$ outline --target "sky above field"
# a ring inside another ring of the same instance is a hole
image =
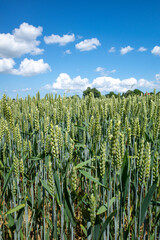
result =
[[[132,90],[136,88],[151,92],[155,88],[160,92],[160,16],[159,12],[160,6],[160,1],[151,0],[127,0],[93,1],[49,0],[29,0],[25,1],[19,0],[0,0],[0,97],[5,93],[11,97],[16,97],[17,93],[21,98],[29,94],[33,96],[40,90],[41,97],[50,92],[69,95],[77,94],[81,95],[87,87],[96,88],[104,94],[112,91],[121,93],[130,89]]]

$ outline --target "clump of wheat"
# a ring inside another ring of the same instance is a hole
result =
[[[77,172],[75,168],[75,167],[72,168],[71,177],[71,182],[72,190],[75,191],[76,191],[77,187]]]
[[[160,167],[159,160],[159,155],[157,151],[154,153],[153,168],[153,182],[157,181],[155,180],[158,179],[157,184],[157,188],[159,185],[159,165]]]
[[[19,162],[20,172],[22,174],[22,178],[24,175],[24,165],[22,157]]]
[[[54,196],[55,190],[55,185],[53,175],[53,173],[51,161],[49,161],[48,172],[48,185],[50,189],[52,196]]]
[[[18,180],[19,174],[19,160],[18,159],[14,154],[13,159],[13,163],[15,175],[15,176]]]
[[[105,168],[106,154],[106,143],[105,142],[101,144],[100,159],[99,163],[100,165],[100,176],[103,177],[105,173]]]
[[[90,197],[90,218],[92,226],[94,226],[95,222],[96,214],[96,200],[94,194],[92,193]]]

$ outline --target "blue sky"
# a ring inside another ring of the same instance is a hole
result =
[[[50,92],[63,94],[65,91],[69,96],[76,93],[80,95],[88,86],[97,88],[104,94],[110,91],[121,92],[131,89],[138,88],[144,91],[152,91],[155,87],[159,92],[160,88],[160,16],[159,11],[160,5],[160,1],[120,1],[116,0],[104,1],[63,1],[40,0],[30,1],[21,1],[1,0],[0,15],[0,97],[4,92],[11,97],[16,97],[17,94],[22,97],[28,94],[35,95],[38,90],[42,96]]]

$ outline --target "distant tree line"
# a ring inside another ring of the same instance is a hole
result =
[[[92,90],[89,86],[84,92],[83,90],[83,97],[91,95],[90,94],[90,93],[94,94],[95,99],[96,98],[100,98],[101,96],[101,92],[95,88],[92,88]],[[123,98],[123,96],[126,97],[135,95],[139,96],[147,94],[146,93],[144,94],[141,90],[137,89],[132,90],[134,91],[130,90],[129,90],[121,95]],[[113,95],[115,98],[119,97],[117,96],[121,94],[119,93],[117,94],[112,91],[107,94],[104,95],[108,98],[111,98]],[[153,94],[153,92],[149,92],[151,93],[147,93],[149,94]],[[160,90],[157,94],[157,95],[160,94]]]

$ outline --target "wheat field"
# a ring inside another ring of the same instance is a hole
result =
[[[24,99],[20,98],[12,99],[4,95],[0,102],[0,239],[47,239],[59,239],[63,240],[70,239],[104,240],[115,239],[146,239],[153,240],[160,239],[160,104],[160,96],[154,91],[153,95],[139,96],[129,96],[125,98],[121,96],[109,98],[103,96],[96,98],[91,94],[85,98],[60,96],[47,94],[44,98],[40,98],[40,92],[34,98],[29,95]]]

